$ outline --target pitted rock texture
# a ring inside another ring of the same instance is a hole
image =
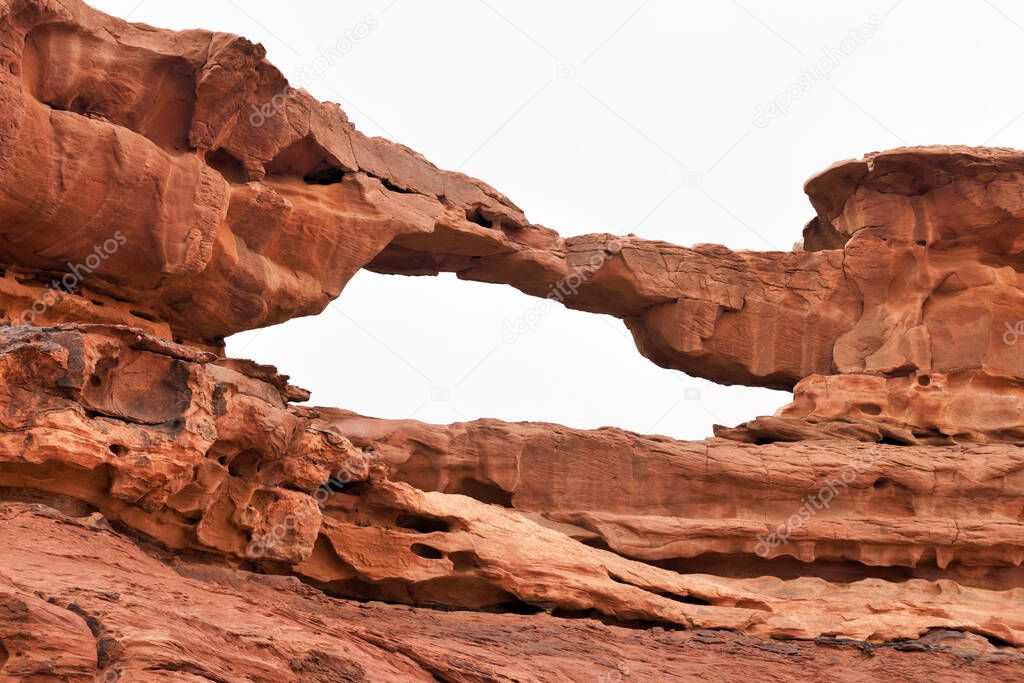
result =
[[[1021,466],[1014,448],[1004,462],[990,459],[971,482],[936,488],[954,469],[938,457],[932,476],[903,477],[890,454],[876,457],[835,507],[772,556],[792,554],[801,560],[852,560],[888,567],[964,564],[982,585],[956,584],[957,571],[888,582],[864,572],[841,584],[807,576],[724,576],[655,566],[651,561],[689,558],[710,551],[749,555],[758,533],[769,536],[765,520],[796,506],[822,475],[843,464],[841,459],[798,446],[763,448],[738,467],[744,446],[711,458],[712,444],[674,444],[619,432],[559,433],[556,427],[484,425],[475,439],[482,451],[424,456],[422,435],[369,438],[381,426],[329,410],[291,407],[286,396],[303,394],[269,368],[215,360],[214,356],[121,327],[68,325],[54,328],[8,328],[0,332],[0,401],[9,408],[0,427],[0,486],[6,497],[97,514],[179,551],[198,551],[302,579],[332,594],[421,605],[566,614],[599,614],[619,622],[653,622],[693,628],[724,629],[773,638],[841,637],[882,642],[919,637],[935,628],[968,632],[1024,647],[1024,592],[1014,571],[1002,575],[992,568],[1021,565],[1020,520],[1008,518],[1018,501]],[[507,492],[513,509],[494,504],[487,494],[501,489],[502,470],[547,484],[547,499],[515,506],[518,490]],[[920,490],[921,517],[894,507],[889,522],[857,516],[864,502],[910,493],[905,484]],[[677,469],[663,480],[692,482],[676,494],[639,489],[640,476],[620,481],[622,469]],[[420,481],[432,473],[415,470],[425,462],[439,467],[470,495],[390,481],[391,470]],[[543,474],[528,462],[505,461],[517,440],[524,452],[562,452],[558,439],[576,441],[553,466],[562,470]],[[634,486],[617,509],[604,509],[583,492]],[[991,492],[988,514],[970,516],[961,498]],[[708,498],[730,490],[733,504],[714,506]],[[506,456],[487,454],[487,439],[496,437]],[[1010,481],[1003,510],[993,489]],[[948,522],[927,507],[941,500]],[[615,468],[610,460],[625,456],[631,439],[633,454]],[[588,462],[604,474],[587,473]]]
[[[892,580],[952,578],[963,584],[1005,591],[1024,585],[1024,517],[1024,453],[1014,446],[914,447],[838,441],[753,445],[719,438],[693,442],[637,434],[615,429],[577,430],[551,424],[483,420],[446,426],[368,418],[344,411],[321,409],[321,416],[359,448],[371,450],[395,478],[423,490],[465,495],[521,512],[584,543],[682,572],[754,577],[770,574],[789,578],[812,575],[836,581],[868,575]],[[785,543],[771,541],[801,509],[814,514],[789,525]]]
[[[4,680],[651,680],[692,677],[863,680],[954,673],[968,680],[1017,680],[1024,676],[1024,443],[1019,269],[1024,211],[1024,152],[941,147],[893,150],[838,164],[807,182],[816,214],[791,252],[734,251],[715,245],[680,246],[611,234],[561,239],[480,180],[440,170],[402,145],[360,135],[338,107],[291,89],[258,46],[230,34],[167,31],[115,20],[75,0],[8,0],[0,3],[0,541],[0,672]],[[222,357],[224,336],[323,310],[360,268],[408,276],[450,272],[623,319],[642,354],[659,365],[724,382],[795,390],[793,404],[702,441],[489,420],[449,426],[369,419],[340,409],[297,406],[311,397],[272,367]]]

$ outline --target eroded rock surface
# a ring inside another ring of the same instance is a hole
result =
[[[227,33],[165,31],[112,19],[75,0],[8,0],[0,5],[0,542],[0,671],[5,680],[551,680],[658,681],[684,677],[867,680],[951,673],[969,680],[1017,680],[1024,676],[1024,408],[1020,270],[1024,212],[1024,152],[936,146],[876,153],[826,169],[805,186],[816,214],[791,252],[734,251],[713,244],[683,247],[631,236],[591,235],[563,239],[481,181],[438,169],[405,146],[359,134],[338,107],[290,88],[259,46]],[[311,397],[272,367],[222,356],[224,336],[323,310],[360,268],[409,276],[450,272],[623,319],[642,354],[661,366],[720,381],[794,390],[793,404],[702,441],[489,420],[448,426],[370,419],[339,409],[299,406]]]
[[[0,39],[8,68],[0,72],[0,266],[0,318],[23,325],[73,321],[119,323],[216,351],[228,334],[319,312],[360,268],[413,275],[452,271],[464,278],[503,284],[580,309],[619,316],[634,334],[640,352],[659,365],[722,382],[796,390],[796,402],[781,414],[807,424],[834,422],[868,424],[858,435],[903,429],[899,438],[915,442],[1022,441],[1022,367],[1019,274],[1024,156],[1015,150],[942,147],[893,150],[834,165],[805,186],[817,215],[806,227],[804,245],[788,253],[734,251],[710,244],[686,248],[631,236],[589,235],[567,239],[530,221],[511,201],[479,180],[440,170],[408,148],[357,132],[340,109],[289,87],[258,46],[226,33],[156,31],[114,20],[75,1],[13,0],[0,10]]]
[[[519,511],[585,543],[680,571],[755,577],[770,574],[786,577],[813,575],[834,580],[866,575],[901,580],[909,578],[954,578],[962,584],[1005,590],[1024,584],[1024,519],[1020,515],[1024,491],[1024,453],[1004,446],[907,447],[836,440],[755,445],[724,439],[681,441],[611,429],[577,430],[551,424],[483,420],[446,426],[366,418],[349,412],[321,410],[322,416],[360,448],[369,449],[388,466],[392,477],[424,490],[460,494]],[[803,508],[815,514],[790,525],[786,543],[771,544],[772,534]]]
[[[121,327],[68,325],[54,328],[7,328],[0,333],[0,400],[9,407],[0,431],[0,483],[7,498],[46,503],[73,514],[93,512],[177,551],[196,551],[300,578],[331,594],[431,606],[598,615],[620,622],[641,622],[733,631],[774,638],[915,639],[935,629],[963,631],[1024,647],[1024,591],[1013,568],[1021,563],[1021,521],[1010,516],[1020,500],[1022,462],[1014,457],[980,459],[968,481],[957,481],[956,454],[924,449],[932,467],[901,473],[898,462],[914,453],[897,447],[861,446],[885,451],[862,465],[835,506],[765,558],[789,554],[806,563],[821,559],[885,567],[921,567],[922,575],[871,577],[869,571],[817,579],[813,573],[779,579],[770,569],[720,576],[697,565],[678,571],[654,561],[736,556],[750,558],[771,531],[767,520],[783,514],[850,461],[800,444],[753,448],[724,442],[680,443],[606,430],[590,434],[544,425],[472,424],[450,433],[416,424],[383,425],[334,411],[291,407],[285,399],[302,393],[266,367],[218,361],[214,356]],[[969,517],[967,499],[988,493],[989,509]],[[650,481],[677,482],[660,493]]]
[[[751,676],[791,680],[820,677],[838,681],[919,680],[924,677],[985,681],[1019,681],[1021,655],[1006,648],[994,649],[985,639],[960,632],[933,631],[917,639],[884,645],[830,638],[782,643],[725,631],[621,628],[590,619],[565,619],[542,614],[526,615],[434,610],[334,599],[289,577],[259,574],[199,558],[178,558],[140,544],[92,516],[70,517],[38,504],[8,503],[0,505],[0,627],[0,668],[10,680],[122,681],[255,680],[326,682],[460,681],[479,683],[494,681],[613,683],[701,678],[728,681],[749,681]]]

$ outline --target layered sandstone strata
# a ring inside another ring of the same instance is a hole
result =
[[[957,481],[956,454],[896,448],[856,464],[825,447],[677,443],[618,432],[576,433],[551,426],[472,425],[448,434],[419,425],[383,425],[332,411],[292,407],[288,397],[304,397],[268,367],[216,360],[213,356],[120,327],[68,325],[54,328],[8,328],[0,333],[0,399],[8,407],[0,432],[0,483],[7,497],[45,503],[77,515],[97,514],[172,549],[198,551],[304,579],[332,594],[387,601],[481,609],[600,614],[615,620],[664,623],[693,628],[727,629],[773,638],[844,637],[863,640],[917,638],[936,628],[976,633],[998,642],[1024,647],[1024,591],[1013,568],[1023,560],[1021,521],[1011,516],[1019,505],[1024,461],[1010,456],[981,460],[969,481]],[[763,556],[791,555],[805,562],[846,560],[845,574],[813,579],[814,570],[779,579],[768,566],[717,577],[716,566],[658,567],[653,561],[759,555],[757,543],[771,543],[769,520],[796,509],[825,476],[845,466],[857,470],[834,507]],[[890,574],[887,581],[847,566],[852,564],[918,568],[928,580]],[[899,464],[913,456],[931,466],[902,473]],[[988,509],[971,513],[969,501],[988,493]],[[494,495],[505,495],[507,506],[495,505]]]
[[[1024,668],[1024,455],[1019,266],[1024,212],[1024,152],[942,147],[893,150],[834,165],[805,186],[816,214],[791,252],[734,251],[715,245],[677,246],[631,236],[591,235],[562,239],[480,180],[440,170],[408,148],[358,133],[339,108],[291,89],[258,46],[236,36],[200,31],[173,32],[120,22],[73,0],[11,0],[0,5],[0,546],[0,674],[16,679],[219,680],[663,680],[687,675],[793,677],[851,665],[861,651],[877,657],[839,675],[851,681],[956,669],[965,679],[1014,680]],[[224,336],[323,310],[360,268],[409,276],[450,272],[623,319],[642,354],[661,366],[724,382],[794,390],[792,405],[701,441],[488,420],[449,426],[365,418],[343,410],[301,406],[310,396],[271,367],[222,356]]]
[[[178,558],[115,533],[99,516],[69,516],[34,503],[0,503],[0,532],[5,550],[0,556],[0,669],[8,680],[117,681],[247,680],[302,681],[307,683],[425,681],[558,681],[615,683],[698,679],[740,681],[755,677],[779,680],[818,678],[839,681],[948,679],[983,682],[1020,680],[1021,655],[1005,649],[994,651],[985,639],[958,631],[932,631],[921,638],[885,644],[829,638],[808,642],[767,640],[727,631],[621,628],[589,619],[565,619],[543,614],[530,615],[431,610],[333,599],[289,577],[260,574],[200,558]]]
[[[1024,584],[1024,519],[1020,516],[1024,490],[1024,454],[1003,446],[926,447],[865,444],[837,439],[755,445],[724,439],[682,441],[609,429],[587,431],[540,423],[511,424],[489,419],[447,426],[366,418],[348,412],[321,410],[321,415],[358,447],[371,450],[396,478],[423,490],[465,495],[521,512],[584,543],[682,572],[748,577],[774,575],[788,578],[811,575],[836,580],[870,576],[895,580],[952,578],[963,584],[1005,591]]]

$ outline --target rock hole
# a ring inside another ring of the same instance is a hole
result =
[[[477,207],[466,210],[466,216],[467,220],[486,228],[492,228],[493,226],[492,222],[487,220],[481,213],[479,207]]]
[[[384,187],[390,191],[397,193],[408,194],[416,194],[415,192],[398,186],[391,181],[385,178],[381,178],[380,180]]]
[[[111,444],[108,448],[109,452],[115,456],[120,457],[126,454],[128,450],[124,445],[114,443],[116,444]]]
[[[880,415],[882,411],[881,407],[875,404],[861,404],[857,406],[864,414],[875,416]]]
[[[398,527],[422,533],[449,532],[451,529],[450,524],[444,520],[423,515],[409,514],[400,514],[396,519],[395,523]]]
[[[89,384],[94,387],[98,387],[102,385],[102,378],[97,375],[92,375],[89,380]]]
[[[241,161],[227,150],[223,148],[219,148],[206,154],[206,163],[221,174],[229,183],[242,184],[246,183],[248,179],[248,175]]]
[[[315,140],[310,135],[296,141],[278,153],[265,167],[268,176],[301,177],[307,184],[326,185],[340,183],[345,173],[340,167],[339,160]]]
[[[452,563],[456,572],[460,572],[471,571],[480,567],[479,558],[471,551],[458,551],[449,554],[448,557]]]
[[[917,381],[920,386],[929,386],[931,382],[930,376],[926,375],[919,376]]]
[[[263,458],[261,453],[253,449],[249,449],[240,453],[233,458],[228,466],[229,472],[232,476],[247,478],[253,478],[258,471],[260,463]]]
[[[91,116],[95,111],[95,109],[88,99],[79,95],[73,99],[68,108],[70,112],[85,116]]]
[[[491,482],[483,482],[474,478],[468,477],[459,482],[453,493],[465,495],[482,502],[508,508],[512,507],[512,493]]]
[[[328,168],[312,171],[303,176],[303,181],[308,184],[319,185],[329,185],[341,183],[345,174],[342,169],[334,167],[328,167]]]
[[[511,614],[527,616],[539,614],[545,611],[542,607],[531,605],[523,601],[518,600],[510,594],[511,600],[499,603],[485,611],[493,612],[503,614]]]
[[[712,605],[712,603],[706,600],[690,595],[682,596],[675,594],[662,591],[649,591],[661,597],[685,604],[708,606]]]
[[[416,555],[422,558],[436,560],[441,559],[445,556],[443,552],[431,546],[420,543],[415,543],[411,545],[410,550]]]
[[[609,574],[609,578],[613,581],[620,584],[643,590],[655,595],[681,603],[708,606],[713,604],[705,600],[696,597],[692,595],[679,595],[677,594],[637,585],[614,574]]]
[[[150,314],[136,310],[130,308],[129,313],[134,316],[151,322],[157,322],[158,318]]]
[[[922,239],[921,240],[917,240],[916,243],[918,246],[922,246],[922,247],[927,245],[927,241]]]
[[[879,478],[872,484],[873,488],[877,490],[886,488],[891,485],[891,481],[885,478]]]
[[[998,648],[1017,648],[1014,644],[1000,637],[990,633],[978,631],[967,631],[972,632],[984,638],[992,645]]]

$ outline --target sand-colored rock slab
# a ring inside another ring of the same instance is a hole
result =
[[[1019,515],[1024,495],[1024,451],[1015,446],[977,445],[935,447],[874,444],[832,438],[758,445],[723,439],[682,441],[613,429],[577,430],[553,424],[485,420],[449,425],[431,425],[416,421],[372,419],[344,411],[321,409],[321,417],[362,449],[371,449],[395,478],[424,490],[463,494],[525,513],[535,520],[592,545],[609,548],[622,555],[690,572],[723,573],[733,576],[818,576],[835,580],[867,576],[893,579],[946,577],[977,587],[1004,589],[1024,586],[1024,522]]]
[[[718,576],[698,570],[682,573],[641,561],[693,556],[699,548],[749,554],[756,537],[755,514],[766,518],[782,505],[781,489],[795,501],[816,477],[814,458],[824,472],[842,462],[829,448],[727,445],[733,457],[711,460],[711,443],[697,444],[702,483],[694,485],[690,511],[716,488],[735,491],[748,500],[746,532],[726,508],[703,504],[703,532],[687,550],[686,507],[680,504],[674,519],[601,509],[593,502],[560,494],[560,502],[525,504],[524,512],[448,491],[425,492],[387,477],[423,454],[400,452],[404,442],[365,444],[366,431],[381,427],[328,411],[290,407],[286,396],[302,394],[269,368],[219,361],[209,355],[121,327],[67,325],[53,329],[9,328],[0,331],[0,400],[10,407],[0,427],[0,485],[8,496],[99,514],[174,549],[204,551],[230,562],[252,561],[271,573],[298,576],[339,595],[423,605],[601,614],[621,622],[655,622],[693,628],[724,629],[773,638],[843,637],[881,642],[918,637],[932,629],[960,630],[1024,647],[1024,587],[994,573],[982,587],[957,584],[944,574],[892,583],[863,573],[840,583],[810,577]],[[815,544],[848,549],[873,548],[862,557],[840,556],[867,564],[915,566],[931,550],[943,571],[954,558],[985,567],[1021,564],[1019,520],[964,522],[963,533],[931,515],[885,523],[857,515],[864,494],[851,491],[850,500],[774,552],[813,561]],[[618,477],[608,458],[624,440],[633,438],[632,468],[692,468],[693,444],[644,439],[612,430],[590,434],[553,427],[506,425],[506,442],[568,454],[548,464],[569,469],[545,475],[537,481],[585,483],[607,493]],[[627,495],[626,510],[666,497],[649,488]],[[743,461],[761,463],[742,491],[740,467],[729,471],[728,461]],[[899,481],[892,452],[870,465]],[[677,549],[662,554],[629,541],[631,534]],[[583,528],[604,539],[608,550],[586,544],[572,530]],[[770,454],[791,459],[773,478],[765,463]],[[936,488],[930,493],[948,501],[977,491]],[[991,464],[1005,476],[1020,464],[1011,457]],[[585,462],[605,469],[604,481],[593,479]],[[551,438],[575,441],[576,447],[552,448]],[[1019,505],[1020,492],[1003,491],[1008,505]],[[950,466],[940,460],[930,463],[936,473]],[[877,486],[855,481],[871,495]],[[508,462],[528,478],[530,469]]]
[[[920,638],[881,646],[838,639],[779,642],[722,631],[620,628],[589,619],[564,619],[543,614],[525,615],[436,610],[338,600],[290,578],[257,574],[233,566],[173,557],[139,544],[96,517],[69,517],[37,504],[0,504],[0,617],[0,675],[19,681],[180,681],[184,680],[365,681],[540,682],[613,683],[700,679],[727,681],[768,680],[903,681],[954,678],[965,681],[1016,681],[1024,674],[1022,655],[961,632],[934,631]]]

